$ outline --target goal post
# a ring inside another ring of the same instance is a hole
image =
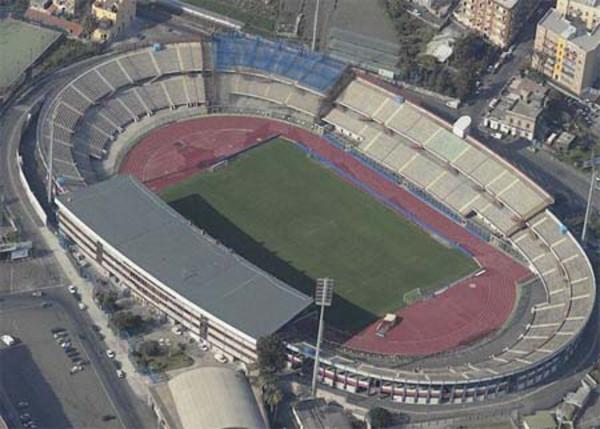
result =
[[[411,304],[416,302],[422,299],[424,297],[420,288],[416,288],[406,293],[405,292],[403,299],[406,305],[407,304]]]

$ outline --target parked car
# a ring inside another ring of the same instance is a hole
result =
[[[123,370],[119,369],[116,372],[118,378],[125,378],[126,374]]]
[[[83,370],[83,366],[79,365],[73,365],[70,370],[70,374],[73,374],[79,372]]]
[[[108,358],[113,359],[115,358],[116,354],[115,352],[109,349],[109,350],[106,351],[106,354]]]
[[[31,293],[32,297],[39,297],[43,296],[44,293],[42,291],[38,290]]]
[[[0,338],[0,339],[5,345],[9,347],[17,343],[17,339],[9,335],[2,335]]]
[[[70,293],[74,295],[75,294],[77,293],[77,288],[73,285],[69,285],[68,289]]]

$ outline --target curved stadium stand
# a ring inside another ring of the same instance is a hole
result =
[[[62,89],[52,103],[41,128],[41,143],[42,159],[46,161],[51,146],[54,175],[61,187],[80,186],[96,181],[90,158],[103,159],[109,145],[128,124],[162,109],[173,109],[183,106],[196,106],[206,104],[206,99],[203,73],[202,47],[200,42],[165,45],[159,49],[147,48],[113,57],[92,68]]]

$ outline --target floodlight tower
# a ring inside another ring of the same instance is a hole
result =
[[[319,278],[317,281],[315,299],[315,303],[321,307],[320,312],[320,318],[319,322],[314,364],[312,381],[311,394],[314,398],[316,394],[318,373],[319,371],[319,364],[320,348],[323,334],[324,314],[325,308],[331,306],[333,294],[334,279],[330,278]]]
[[[316,40],[317,36],[318,20],[320,5],[320,0],[317,0],[315,10],[315,14],[313,22],[313,29],[312,42],[311,46],[313,52],[316,50]]]

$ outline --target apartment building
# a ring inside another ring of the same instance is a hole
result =
[[[98,24],[92,35],[92,39],[98,41],[106,41],[111,39],[122,33],[133,20],[136,13],[136,0],[96,0],[92,5],[92,15]]]
[[[587,23],[577,18],[570,19],[554,9],[550,9],[539,22],[537,26],[532,63],[532,67],[546,76],[565,89],[579,96],[583,95],[587,88],[591,86],[598,77],[598,72],[600,49],[600,31],[597,23],[592,29],[588,28]]]
[[[462,0],[454,14],[455,19],[467,27],[477,31],[487,38],[491,43],[502,48],[506,47],[511,44],[523,25],[537,0]]]
[[[557,0],[556,9],[560,15],[569,19],[578,19],[582,21],[588,30],[591,30],[600,23],[600,0]]]

